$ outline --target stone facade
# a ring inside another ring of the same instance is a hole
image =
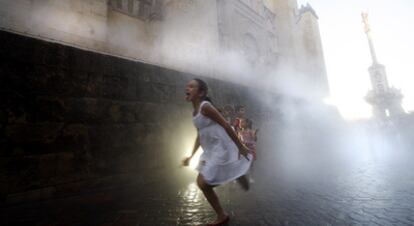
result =
[[[250,1],[246,0],[240,1],[230,1],[220,0],[218,3],[218,28],[220,40],[220,44],[222,48],[238,51],[243,55],[252,66],[274,66],[277,62],[277,58],[279,53],[277,36],[278,36],[276,25],[276,14],[269,9],[266,5],[259,1]]]
[[[304,73],[304,79],[315,93],[316,98],[321,98],[326,97],[329,92],[327,77],[327,75],[322,48],[321,38],[319,28],[317,21],[318,17],[313,8],[309,4],[300,8],[296,20],[297,26],[299,27],[297,44],[299,47],[297,54],[297,70]]]
[[[0,0],[0,29],[7,30],[47,40],[115,55],[183,71],[222,79],[230,79],[236,82],[248,84],[258,76],[263,77],[269,73],[273,77],[282,76],[287,71],[280,68],[288,68],[292,77],[310,85],[318,98],[327,97],[329,93],[317,18],[310,6],[298,8],[296,0],[215,0],[211,1],[195,0],[76,0],[69,1],[21,0],[12,1]],[[248,79],[233,79],[245,72]],[[234,63],[230,68],[228,62]]]

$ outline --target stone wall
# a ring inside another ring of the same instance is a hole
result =
[[[161,65],[172,68],[196,72],[203,70],[203,74],[215,74],[209,66],[218,55],[219,44],[217,26],[217,7],[214,1],[185,1],[181,0],[169,1],[158,1],[166,4],[161,8],[165,8],[162,20],[145,20],[125,14],[111,8],[106,0],[73,0],[69,1],[53,0],[18,0],[12,1],[0,0],[0,29],[34,37],[49,41],[58,42],[76,47],[143,61],[156,65]]]
[[[307,82],[314,92],[315,97],[322,99],[329,96],[329,90],[327,76],[320,33],[318,21],[319,19],[312,7],[308,4],[307,6],[302,6],[300,9],[298,14],[297,25],[299,27],[296,42],[299,47],[296,54],[298,59],[297,64],[298,71],[306,72],[305,77],[303,80]]]
[[[195,130],[191,124],[191,105],[184,101],[184,86],[194,75],[150,65],[43,41],[3,31],[0,31],[0,98],[0,190],[1,200],[10,203],[50,198],[90,189],[131,182],[146,183],[160,178],[178,167],[180,159],[184,156],[183,147],[190,145],[183,143],[195,138]],[[248,111],[259,107],[250,94],[257,91],[222,81],[205,78],[209,84],[217,106],[227,103],[248,105]]]
[[[298,9],[296,0],[267,0],[263,1],[231,0],[161,0],[145,1],[157,3],[156,12],[150,19],[145,19],[125,10],[138,7],[138,1],[78,0],[65,1],[57,0],[0,0],[0,29],[32,37],[85,49],[132,59],[160,66],[212,77],[220,75],[222,80],[225,75],[229,80],[242,85],[253,86],[273,85],[256,83],[256,75],[271,78],[288,76],[288,80],[297,81],[291,83],[307,83],[310,90],[305,95],[325,90],[322,95],[315,95],[315,98],[324,98],[328,96],[326,74],[317,19],[309,17],[309,22],[298,21]],[[110,3],[123,2],[121,9]],[[304,39],[313,48],[307,48],[303,45]],[[238,79],[241,74],[245,79]]]

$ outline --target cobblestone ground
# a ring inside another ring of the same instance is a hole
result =
[[[229,225],[414,225],[414,176],[411,164],[412,154],[393,158],[387,156],[344,163],[330,161],[325,171],[299,168],[298,174],[293,173],[294,167],[262,165],[257,160],[252,173],[254,182],[250,191],[244,193],[236,183],[230,183],[217,189],[223,205],[232,217]],[[97,192],[37,203],[2,207],[0,217],[8,225],[203,225],[214,217],[211,209],[194,183],[173,183],[165,181],[151,184],[141,187],[128,187]]]

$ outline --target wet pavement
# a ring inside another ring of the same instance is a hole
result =
[[[387,155],[359,158],[358,160],[320,162],[316,165],[310,163],[307,168],[300,167],[295,169],[294,164],[282,164],[269,159],[255,162],[252,174],[254,182],[250,191],[244,192],[235,182],[216,188],[224,206],[232,218],[229,225],[414,225],[414,178],[411,153],[394,159]],[[99,191],[58,199],[28,204],[2,207],[0,216],[5,225],[199,225],[203,225],[215,216],[195,184],[188,179],[184,182],[176,183],[165,181],[148,184],[144,186],[132,186]],[[175,176],[189,174],[189,169],[178,169]]]

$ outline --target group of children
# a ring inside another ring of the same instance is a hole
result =
[[[245,113],[246,113],[244,105],[236,105],[234,108],[230,105],[225,105],[222,109],[218,109],[226,120],[232,127],[235,131],[239,138],[252,152],[255,161],[256,158],[256,146],[258,129],[253,129],[253,121],[246,117]]]

